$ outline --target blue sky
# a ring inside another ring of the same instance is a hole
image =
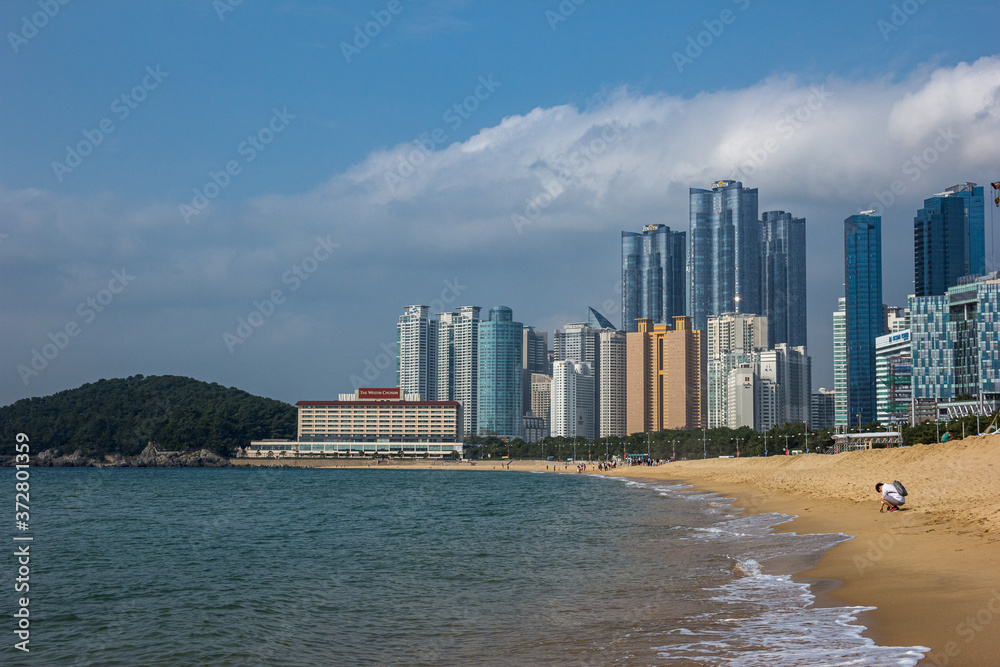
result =
[[[843,279],[842,220],[875,202],[883,208],[885,301],[902,306],[912,284],[912,218],[922,199],[958,182],[1000,179],[1000,6],[988,2],[782,3],[751,0],[704,2],[350,2],[193,0],[171,3],[33,1],[0,5],[0,215],[1,403],[134,373],[188,375],[288,401],[330,398],[367,373],[376,387],[395,382],[379,355],[395,338],[395,320],[406,304],[512,306],[516,319],[546,331],[583,318],[589,304],[620,322],[620,232],[656,222],[687,230],[687,188],[734,176],[760,191],[760,211],[781,209],[807,218],[810,346],[815,386],[832,384],[831,316]]]

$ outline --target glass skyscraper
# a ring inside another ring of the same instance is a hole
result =
[[[948,288],[957,285],[961,277],[985,274],[984,201],[983,187],[970,183],[953,186],[926,200],[914,219],[914,271],[916,296],[939,296],[944,294]]]
[[[760,292],[760,255],[757,189],[745,189],[740,181],[723,180],[714,183],[711,190],[690,188],[690,230],[688,260],[688,292],[686,305],[695,330],[705,331],[709,316],[725,313],[761,313]]]
[[[481,321],[478,326],[478,434],[483,435],[493,435],[511,438],[520,437],[522,424],[522,323],[513,321],[512,310],[504,305],[491,308],[488,321]]]
[[[656,323],[671,323],[674,316],[685,315],[686,261],[686,232],[672,232],[668,226],[659,224],[645,226],[641,233],[622,231],[622,297],[623,327],[626,332],[637,332],[636,318],[647,318]]]
[[[791,347],[807,346],[806,255],[806,235],[805,218],[796,218],[783,211],[771,211],[763,213],[760,223],[761,281],[761,308],[756,314],[767,316],[768,336],[767,347],[773,349],[777,344],[786,343]]]
[[[846,342],[848,421],[849,425],[866,424],[876,421],[876,374],[875,339],[883,334],[881,248],[881,216],[871,215],[872,210],[845,218],[845,236]]]

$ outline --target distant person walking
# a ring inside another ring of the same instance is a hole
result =
[[[881,494],[880,513],[886,510],[887,506],[889,512],[899,511],[899,507],[905,504],[905,498],[896,487],[894,484],[880,483],[875,484],[875,490]]]

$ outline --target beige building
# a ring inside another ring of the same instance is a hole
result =
[[[539,373],[531,373],[530,378],[530,411],[536,416],[545,419],[545,428],[549,430],[550,422],[551,388],[552,378],[550,375]]]
[[[248,456],[266,456],[270,453],[283,453],[287,456],[371,456],[397,455],[437,457],[450,456],[453,451],[462,452],[462,437],[460,433],[461,408],[457,401],[421,401],[418,394],[404,395],[399,388],[361,388],[352,394],[342,394],[339,401],[300,401],[295,405],[298,409],[298,438],[294,441],[279,441],[271,440],[250,442]]]
[[[627,365],[627,433],[647,432],[673,428],[702,428],[705,424],[705,394],[703,385],[706,372],[705,338],[703,332],[692,329],[692,320],[685,316],[675,316],[673,329],[666,324],[654,324],[647,318],[637,319],[638,332],[627,334],[626,349]]]

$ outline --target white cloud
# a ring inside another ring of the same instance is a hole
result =
[[[780,208],[807,217],[810,255],[810,340],[820,385],[829,362],[829,318],[842,282],[842,219],[871,204],[897,180],[904,190],[885,211],[886,301],[899,304],[910,288],[912,257],[910,224],[923,198],[955,182],[991,180],[1000,161],[1000,57],[925,72],[909,80],[801,82],[791,77],[772,77],[747,88],[704,93],[689,99],[667,95],[641,95],[623,88],[581,110],[569,105],[533,109],[483,129],[465,141],[421,150],[417,141],[378,151],[309,193],[293,196],[265,195],[231,207],[217,202],[191,225],[184,225],[174,203],[158,201],[132,211],[110,194],[71,198],[38,189],[0,192],[3,232],[5,317],[2,329],[9,351],[24,352],[46,336],[45,320],[59,327],[113,265],[135,266],[142,275],[128,297],[189,308],[201,331],[229,327],[254,299],[281,285],[282,272],[309,252],[317,235],[330,235],[342,246],[283,312],[294,332],[295,349],[268,349],[271,357],[294,359],[323,328],[309,323],[310,308],[323,308],[322,322],[342,313],[359,332],[375,331],[375,341],[390,338],[399,308],[426,298],[454,273],[471,285],[461,302],[508,303],[524,323],[551,322],[552,313],[570,312],[617,299],[619,232],[656,221],[687,230],[687,189],[733,176],[760,190],[760,211]],[[323,363],[324,388],[339,391],[372,344],[370,335],[359,340],[340,338]],[[957,137],[922,170],[906,170],[911,159],[929,150],[944,127]],[[178,315],[161,323],[176,328],[177,350],[151,349],[149,355],[184,355],[187,323]],[[238,352],[249,357],[269,339],[262,334]],[[220,315],[214,329],[203,322],[206,303]],[[23,389],[16,376],[6,400]],[[519,233],[511,216],[530,220]],[[391,186],[385,175],[400,176]]]

